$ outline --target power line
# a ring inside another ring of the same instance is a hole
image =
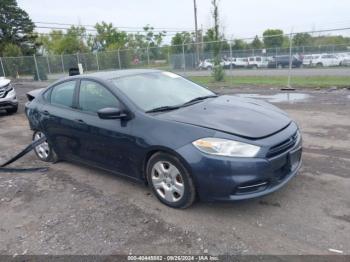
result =
[[[164,30],[183,31],[194,31],[189,28],[185,28],[169,27],[156,27],[150,26],[146,25],[148,26],[139,27],[131,26],[128,27],[124,26],[114,26],[113,28],[117,29],[121,28],[130,29],[139,29],[143,30],[144,28],[145,27],[151,27],[154,29]],[[33,23],[36,23],[34,24],[52,25],[72,26],[78,26],[91,27],[95,27],[95,25],[79,24],[79,25],[67,23],[51,22],[42,22],[38,21]]]
[[[63,27],[49,26],[48,26],[36,26],[36,28],[45,29],[63,30],[68,30],[72,28]],[[123,32],[132,32],[136,33],[137,32],[141,32],[146,33],[146,31],[138,30],[120,30]],[[160,33],[163,32],[184,32],[182,31],[168,31],[152,30],[152,32]],[[87,31],[97,32],[97,29],[95,29],[83,28]]]

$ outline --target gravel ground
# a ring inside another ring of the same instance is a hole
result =
[[[350,254],[350,120],[350,91],[344,89],[331,91],[295,91],[309,95],[296,100],[284,101],[280,98],[276,104],[287,111],[300,125],[304,140],[303,166],[299,174],[284,188],[268,196],[253,200],[231,203],[197,203],[187,210],[175,210],[162,205],[150,193],[149,189],[126,179],[92,168],[65,162],[49,164],[50,170],[45,173],[0,173],[0,254],[195,254],[333,254],[329,249],[339,250],[346,254]],[[0,112],[0,163],[22,149],[31,139],[31,132],[23,112],[24,96],[26,91],[46,85],[46,83],[23,82],[16,84],[21,105],[19,113],[9,116]],[[234,89],[217,89],[221,93],[264,95],[265,100],[281,91],[277,89],[246,87]],[[34,153],[30,153],[12,165],[19,167],[44,166],[47,164],[37,160]]]

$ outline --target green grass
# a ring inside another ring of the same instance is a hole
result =
[[[212,87],[223,87],[221,86],[229,87],[249,85],[254,86],[262,86],[285,87],[287,84],[287,76],[236,76],[230,77],[226,76],[224,81],[220,82],[215,82],[212,76],[190,76],[189,79],[205,86]],[[296,76],[291,77],[291,87],[296,87],[317,88],[315,87],[325,88],[333,86],[342,87],[350,87],[350,76],[316,76],[308,77]]]

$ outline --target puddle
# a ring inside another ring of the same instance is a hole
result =
[[[310,96],[311,95],[300,93],[277,93],[279,94],[271,95],[249,94],[236,94],[237,96],[247,98],[262,99],[272,103],[280,103],[285,102],[289,103],[302,102],[307,101]]]

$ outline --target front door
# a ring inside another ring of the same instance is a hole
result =
[[[100,83],[92,80],[81,80],[78,95],[78,108],[80,116],[78,121],[86,127],[80,131],[80,149],[78,153],[81,160],[90,164],[106,169],[114,171],[119,173],[131,175],[130,172],[130,158],[132,154],[133,140],[130,136],[130,131],[132,120],[110,119],[102,119],[97,116],[97,110],[104,108],[122,108],[122,105],[116,96]]]

